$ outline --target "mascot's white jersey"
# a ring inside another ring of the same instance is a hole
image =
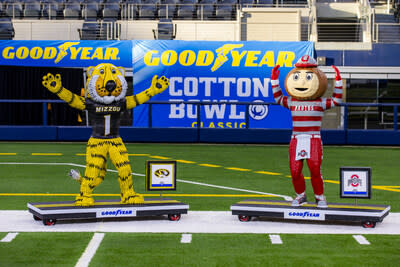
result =
[[[293,129],[292,133],[295,135],[300,134],[320,134],[320,130],[324,111],[338,105],[342,102],[342,81],[335,81],[335,88],[331,98],[319,98],[315,100],[298,100],[289,96],[284,96],[279,85],[279,80],[273,80],[271,81],[275,102],[288,109],[291,111],[293,124]]]

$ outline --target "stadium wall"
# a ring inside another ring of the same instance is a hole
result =
[[[121,127],[120,133],[123,140],[127,142],[176,143],[221,143],[244,144],[288,144],[291,137],[291,129],[224,129],[202,128],[141,128]],[[67,126],[0,126],[0,140],[5,141],[87,141],[91,133],[91,127]],[[396,130],[321,130],[322,142],[327,145],[400,145],[400,131]]]

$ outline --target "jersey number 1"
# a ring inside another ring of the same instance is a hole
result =
[[[105,122],[104,129],[104,135],[106,136],[110,134],[110,121],[111,115],[104,115]]]

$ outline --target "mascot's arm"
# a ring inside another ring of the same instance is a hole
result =
[[[158,77],[157,75],[153,75],[152,82],[150,87],[144,91],[136,95],[126,97],[126,103],[127,109],[131,109],[139,105],[144,103],[150,99],[152,97],[157,94],[161,93],[168,88],[169,84],[169,79],[163,76],[159,78]]]
[[[332,67],[335,71],[335,86],[333,94],[331,98],[330,99],[332,103],[332,106],[336,106],[342,103],[342,85],[343,87],[342,79],[339,72],[338,68],[333,65],[332,66]]]
[[[280,74],[279,67],[281,66],[277,65],[272,69],[271,76],[271,83],[273,92],[273,96],[276,103],[286,108],[288,108],[288,97],[283,95],[282,91],[279,85],[279,72]]]
[[[57,94],[58,97],[66,102],[72,107],[80,110],[84,110],[85,108],[85,103],[84,98],[73,93],[67,89],[65,89],[62,85],[61,80],[61,76],[58,74],[55,76],[49,73],[47,75],[43,77],[43,81],[42,82],[43,86],[47,88],[50,92]]]

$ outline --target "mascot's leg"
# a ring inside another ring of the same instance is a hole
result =
[[[76,199],[75,205],[80,206],[89,206],[94,205],[94,200],[92,196],[92,192],[95,187],[104,179],[106,158],[107,155],[108,145],[103,139],[90,138],[87,145],[86,158],[86,165],[85,174],[81,180],[80,195]]]
[[[327,207],[326,200],[323,194],[324,192],[324,184],[321,172],[321,167],[323,155],[322,143],[320,138],[311,138],[311,154],[309,159],[307,159],[307,163],[309,168],[311,177],[311,181],[315,196],[317,202],[320,207]]]
[[[118,171],[118,178],[120,186],[121,192],[121,204],[140,204],[144,203],[143,196],[134,192],[133,185],[130,162],[129,161],[127,149],[123,143],[121,138],[110,139],[111,142],[109,152],[110,158],[112,162],[116,167]]]
[[[303,164],[303,160],[295,160],[296,156],[296,152],[297,140],[296,138],[292,138],[289,147],[289,160],[292,179],[292,184],[293,182],[294,189],[297,194],[301,194],[305,192],[305,181],[304,177],[302,173]]]

